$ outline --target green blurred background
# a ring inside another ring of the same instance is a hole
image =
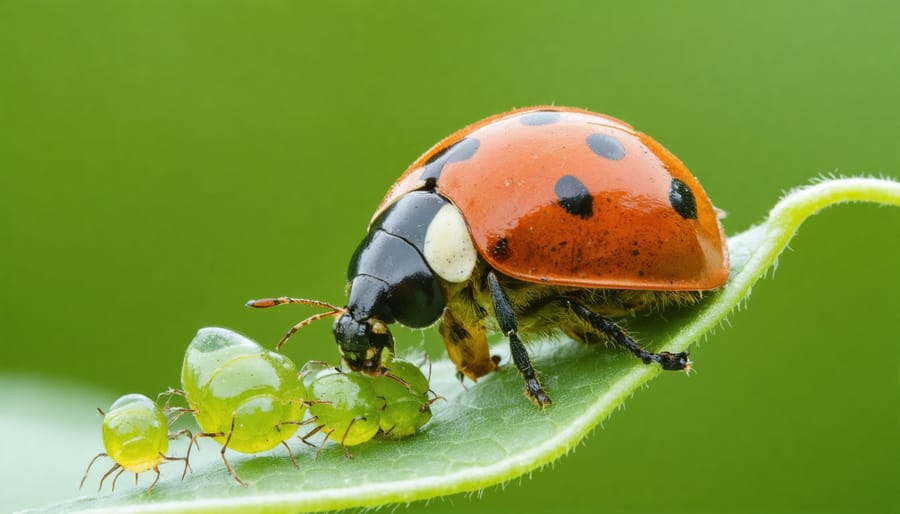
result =
[[[177,383],[182,350],[199,326],[223,325],[270,343],[312,310],[297,307],[255,312],[242,305],[249,298],[286,294],[342,302],[346,263],[387,187],[425,148],[466,123],[518,106],[553,103],[588,108],[622,118],[661,141],[688,164],[718,206],[728,211],[725,228],[733,234],[760,220],[782,192],[824,172],[900,175],[900,2],[578,2],[20,1],[0,0],[0,307],[3,348],[0,358],[1,510],[75,497],[84,464],[101,448],[95,408],[128,391],[154,393]],[[896,512],[900,507],[900,352],[896,325],[900,311],[900,210],[857,205],[827,211],[804,226],[773,278],[758,284],[746,309],[694,351],[695,376],[665,375],[639,394],[572,454],[551,467],[504,488],[409,507],[409,511],[529,512],[564,507],[570,512]],[[309,327],[286,350],[295,360],[335,359],[328,322]],[[398,332],[400,345],[426,343],[433,358],[443,351],[435,333]],[[74,434],[96,431],[96,445],[86,448]]]

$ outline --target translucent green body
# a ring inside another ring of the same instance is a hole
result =
[[[375,378],[371,381],[376,395],[384,400],[384,406],[380,416],[380,435],[389,438],[404,438],[415,434],[419,428],[429,421],[432,416],[430,405],[428,380],[418,367],[409,362],[394,358],[387,366],[387,374]],[[397,378],[406,383],[401,383]]]
[[[354,373],[321,373],[309,384],[309,395],[314,402],[310,406],[310,413],[317,418],[318,425],[322,426],[329,438],[345,446],[351,446],[363,443],[373,438],[379,429],[380,409],[383,404],[376,396],[369,377]]]
[[[168,449],[168,427],[166,418],[158,405],[146,396],[138,394],[128,394],[116,400],[105,414],[102,425],[102,439],[107,454],[120,466],[128,471],[139,473],[156,467],[162,460]]]
[[[202,431],[206,433],[222,433],[214,438],[223,445],[228,439],[228,448],[245,453],[254,453],[269,450],[292,436],[303,416],[305,392],[294,363],[283,355],[269,351],[237,333],[222,328],[205,328],[200,330],[187,348],[182,370],[182,387],[188,402]]]

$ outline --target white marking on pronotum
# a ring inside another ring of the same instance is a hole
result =
[[[428,264],[435,273],[448,282],[457,283],[464,282],[471,276],[476,263],[477,255],[465,222],[462,215],[456,207],[448,203],[441,208],[436,214],[428,227],[424,243],[424,256]]]

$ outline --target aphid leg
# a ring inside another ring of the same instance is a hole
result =
[[[168,419],[168,426],[172,425],[185,414],[196,414],[196,410],[186,407],[174,407],[170,405],[173,397],[178,396],[185,398],[185,393],[183,390],[170,387],[168,389],[157,396],[157,404],[161,398],[166,397],[165,401],[162,407],[163,412],[168,416],[171,412],[175,415]]]
[[[146,492],[148,494],[152,491],[158,482],[160,478],[160,472],[157,465],[152,468],[156,474],[155,478],[151,484],[150,485]],[[136,474],[136,478],[137,480],[137,476]]]
[[[421,413],[427,412],[432,404],[439,400],[448,401],[442,396],[438,396],[433,390],[429,389],[429,393],[430,392],[435,395],[435,396],[426,402],[420,409]]]
[[[116,485],[117,481],[121,475],[125,472],[125,468],[121,468],[121,466],[120,467],[121,469],[119,471],[115,476],[113,479],[111,489],[114,493]],[[106,477],[105,475],[104,478]]]
[[[344,444],[347,436],[354,423],[357,421],[366,421],[366,418],[362,416],[357,416],[352,419],[348,425],[344,433],[341,438],[340,445],[344,451],[345,455],[348,459],[352,459],[354,455],[352,455]]]
[[[220,451],[221,456],[224,463],[229,472],[235,480],[243,486],[246,487],[249,485],[241,479],[237,474],[230,463],[226,458],[225,453],[231,438],[234,432],[235,422],[235,413],[232,416],[231,426],[224,443]]]
[[[426,380],[430,384],[432,376],[432,362],[429,357],[425,354],[425,361],[428,365],[428,372]]]
[[[669,352],[663,352],[655,353],[645,350],[638,345],[636,341],[614,322],[594,312],[587,307],[572,300],[565,300],[568,307],[577,315],[597,330],[605,334],[617,344],[625,348],[647,365],[653,362],[660,364],[664,370],[684,370],[689,369],[691,363],[686,352],[673,353]]]
[[[292,425],[301,426],[316,422],[316,419],[310,418],[302,421],[284,421],[279,423],[274,427],[276,431],[280,431],[280,425]],[[288,452],[291,460],[295,468],[299,468],[294,458],[292,451],[285,441],[282,441],[281,444],[284,445]],[[301,441],[309,445],[306,441],[301,438]]]
[[[187,434],[190,439],[194,438],[192,432],[188,429],[182,429],[176,432],[171,432],[167,435],[169,440],[173,440],[178,438],[183,435]]]
[[[334,428],[326,432],[321,444],[318,447],[316,453],[316,459],[318,459],[320,455],[323,450],[325,445],[330,437],[330,435],[334,432]],[[324,427],[324,426],[320,425],[314,429],[313,433]]]
[[[324,425],[318,425],[309,432],[303,436],[297,436],[303,443],[307,445],[315,448],[317,446],[307,441],[308,438],[313,436],[324,428]],[[313,417],[306,421],[313,422],[318,421],[318,418]],[[318,457],[318,451],[317,454]]]
[[[198,440],[203,437],[210,438],[222,437],[225,436],[225,432],[208,432],[199,432],[201,433],[194,434],[190,441],[189,446],[185,458],[186,462],[188,462],[193,447],[197,447],[199,452],[199,447]],[[188,469],[187,465],[183,473],[182,480],[185,478]],[[224,459],[224,452],[223,454],[223,461]],[[228,464],[226,460],[226,467]]]
[[[513,310],[508,298],[499,283],[493,271],[488,273],[488,280],[496,318],[501,329],[507,336],[509,340],[511,353],[514,363],[524,378],[526,395],[541,408],[553,402],[543,390],[524,345],[517,335],[517,321]]]
[[[189,463],[188,456],[182,457],[171,457],[164,455],[160,453],[161,458],[167,461],[184,461],[184,469],[182,479],[183,480],[187,472],[191,469]],[[191,431],[185,429],[178,433],[185,432],[191,436]],[[172,434],[169,435],[170,439],[172,439]],[[189,447],[188,452],[189,454],[190,449]]]
[[[84,474],[79,486],[79,489],[81,489],[89,473],[89,472],[96,460],[102,457],[108,457],[108,454],[104,453],[100,453],[93,458],[90,462]]]
[[[188,408],[180,407],[172,407],[166,406],[162,408],[163,412],[167,415],[171,413],[175,413],[175,415],[168,419],[168,426],[172,426],[179,419],[185,414],[196,414],[197,410]]]
[[[296,469],[300,469],[299,468],[298,464],[297,464],[292,451],[286,441],[281,441],[281,443],[286,449],[289,455],[289,457],[293,465]]]
[[[169,403],[173,396],[178,396],[185,397],[185,392],[180,389],[169,387],[164,391],[157,395],[157,403],[161,398],[166,397],[166,400],[163,406],[164,409],[169,407]]]
[[[336,316],[346,311],[346,309],[321,301],[309,299],[286,297],[251,300],[246,303],[247,306],[255,308],[266,308],[286,304],[298,304],[309,305],[329,309],[325,312],[313,315],[296,324],[284,335],[276,346],[276,350],[280,350],[284,343],[295,333],[300,329],[316,320],[328,317]]]
[[[99,493],[102,489],[103,484],[107,477],[108,477],[118,469],[123,469],[120,467],[122,466],[117,463],[115,463],[101,478],[98,488]]]

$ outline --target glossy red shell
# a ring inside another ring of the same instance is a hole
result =
[[[413,163],[390,190],[374,216],[402,195],[436,183],[436,191],[454,203],[463,215],[478,253],[498,272],[524,281],[577,287],[660,290],[707,290],[722,286],[728,277],[729,267],[725,235],[709,198],[683,163],[653,139],[615,118],[583,110],[541,105],[493,116],[464,128],[439,142]],[[562,177],[575,177],[578,186],[575,205],[589,208],[573,215],[572,203],[566,204],[555,190]],[[477,148],[463,159],[445,161],[436,176],[428,166],[461,141]],[[611,156],[603,157],[585,141],[590,137],[619,141]],[[691,198],[690,209],[676,209],[671,196],[677,182],[679,190]],[[536,113],[551,118],[552,122],[531,123]],[[422,173],[430,175],[432,184],[428,184]]]

